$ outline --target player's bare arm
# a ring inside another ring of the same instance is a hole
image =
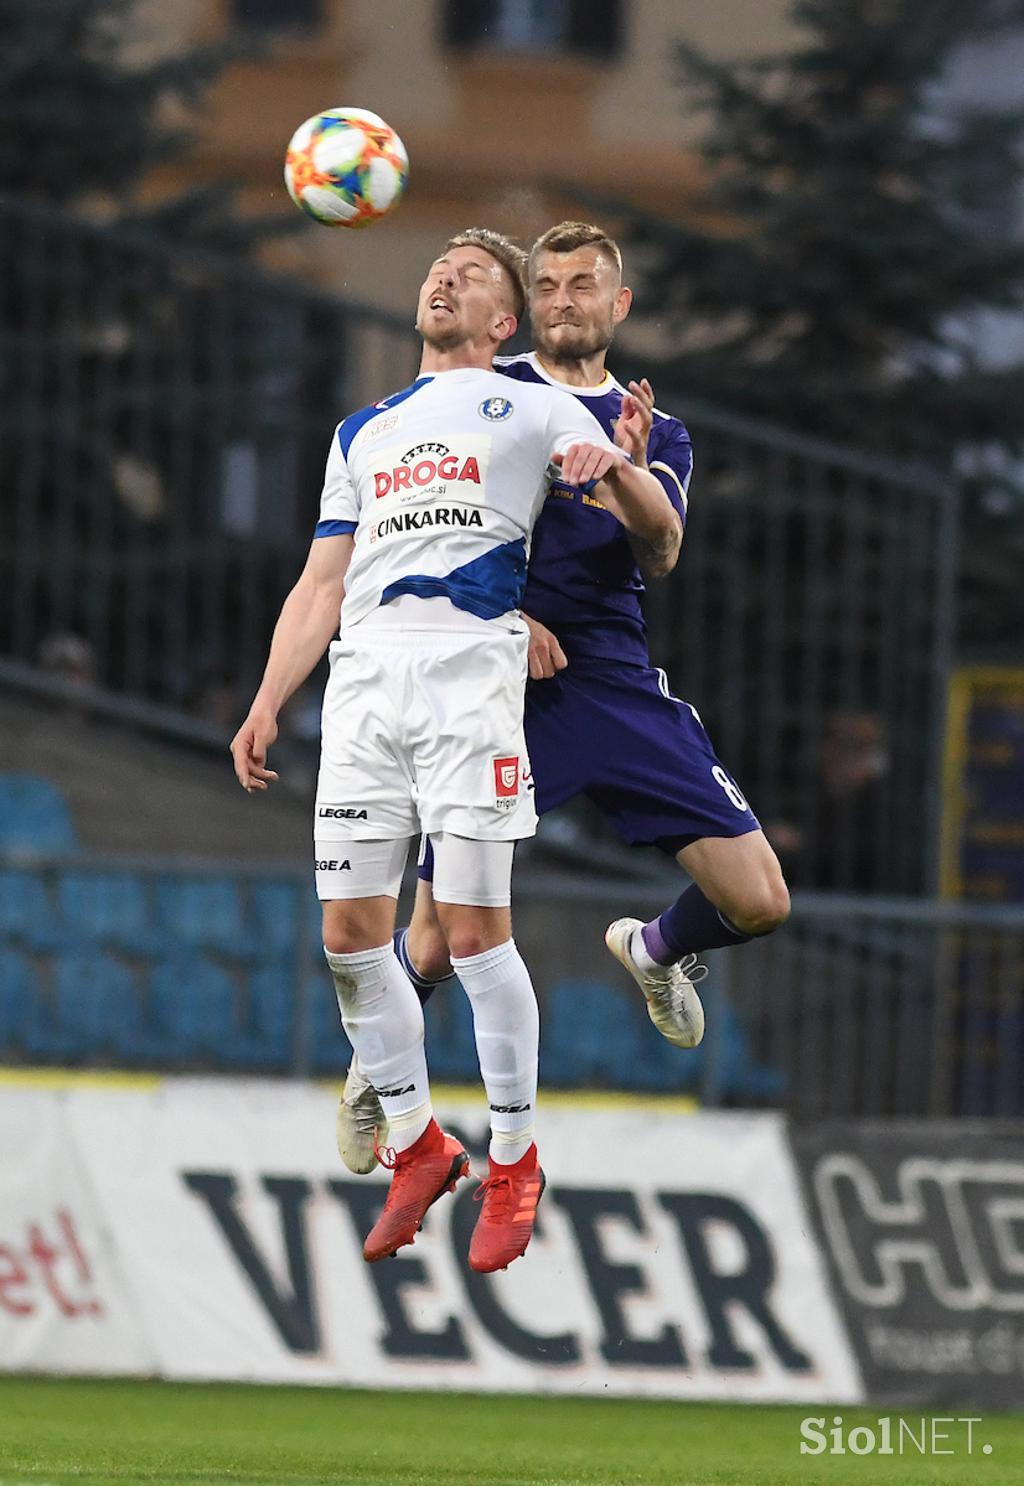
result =
[[[645,378],[628,384],[628,394],[623,397],[621,413],[614,430],[614,442],[631,458],[638,469],[647,469],[647,452],[654,414],[654,393],[650,382]],[[678,559],[683,534],[680,526],[678,533],[671,527],[656,540],[631,531],[629,537],[634,556],[645,578],[663,577],[674,568]]]
[[[230,748],[238,781],[249,792],[265,790],[279,776],[266,766],[268,750],[277,737],[277,717],[282,706],[312,672],[336,633],[345,580],[355,541],[349,533],[314,539],[302,574],[287,597],[276,624],[264,675],[247,717],[233,739]]]
[[[677,513],[673,512],[675,524],[671,526],[654,541],[635,532],[629,532],[630,545],[637,564],[645,578],[653,579],[665,576],[675,568],[680,554],[683,536],[683,528]]]
[[[672,570],[678,557],[682,539],[682,523],[659,481],[646,470],[636,468],[619,450],[596,444],[582,443],[573,446],[563,455],[553,455],[553,462],[560,465],[563,481],[574,486],[596,485],[596,495],[632,536],[639,540],[651,552],[650,575],[657,577]]]

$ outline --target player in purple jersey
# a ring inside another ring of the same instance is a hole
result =
[[[694,984],[707,972],[695,960],[700,951],[743,943],[776,929],[789,915],[789,898],[779,863],[737,784],[718,760],[695,709],[671,694],[664,672],[651,667],[640,603],[644,576],[657,579],[675,567],[685,524],[692,459],[691,441],[683,423],[656,410],[647,381],[621,386],[605,368],[615,328],[629,312],[632,292],[623,285],[620,250],[597,226],[564,222],[539,238],[529,256],[529,304],[535,351],[495,363],[508,377],[565,387],[582,401],[621,447],[659,479],[679,517],[678,530],[656,548],[639,544],[593,496],[566,486],[553,487],[536,526],[522,611],[531,633],[526,714],[527,738],[540,814],[585,793],[629,844],[656,846],[675,857],[693,882],[651,923],[621,917],[606,930],[607,946],[641,986],[652,1021],[672,1043],[695,1047],[703,1035],[704,1015]],[[426,851],[411,925],[395,937],[399,957],[423,999],[452,972],[432,904],[430,851]],[[354,1171],[373,1167],[373,1134],[382,1139],[383,1115],[354,1060],[339,1109],[338,1138],[342,1157]]]

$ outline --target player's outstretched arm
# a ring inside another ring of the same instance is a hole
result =
[[[230,744],[236,775],[247,792],[265,790],[278,775],[266,767],[267,752],[277,736],[277,718],[281,707],[311,673],[338,629],[345,579],[355,542],[350,533],[314,539],[302,574],[286,599],[277,622],[264,675],[246,719]]]
[[[595,493],[632,536],[644,544],[649,554],[644,569],[654,578],[672,570],[678,558],[682,539],[682,523],[659,481],[646,470],[637,469],[619,450],[602,445],[582,443],[573,446],[563,455],[553,454],[553,462],[561,465],[562,478],[569,484],[580,486],[596,483]]]

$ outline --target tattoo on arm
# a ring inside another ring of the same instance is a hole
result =
[[[654,578],[662,576],[671,571],[677,560],[683,535],[681,523],[677,522],[674,526],[655,542],[633,533],[628,533],[629,541],[636,562],[644,576]]]

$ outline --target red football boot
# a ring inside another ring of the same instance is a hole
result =
[[[473,1233],[469,1253],[469,1267],[476,1272],[489,1273],[505,1268],[524,1253],[532,1237],[537,1206],[545,1187],[545,1176],[539,1165],[536,1145],[532,1144],[523,1157],[515,1164],[505,1165],[489,1159],[489,1177],[483,1181],[474,1196],[483,1206]]]
[[[442,1131],[434,1119],[411,1147],[400,1152],[379,1148],[377,1153],[382,1164],[395,1171],[381,1215],[365,1240],[363,1254],[366,1261],[371,1263],[392,1255],[402,1246],[412,1243],[430,1206],[445,1193],[453,1191],[458,1181],[469,1174],[469,1161],[465,1150],[456,1139]]]

